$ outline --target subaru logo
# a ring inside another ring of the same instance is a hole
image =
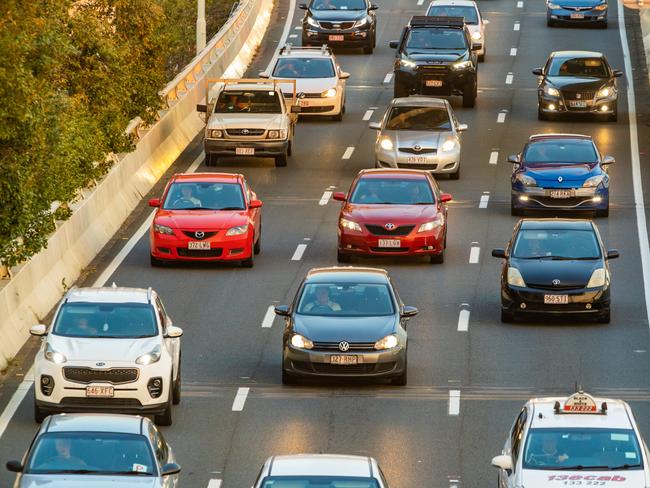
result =
[[[195,237],[198,239],[203,239],[205,235],[206,234],[202,231],[196,231],[195,233]]]
[[[242,132],[243,135],[248,135],[250,131],[247,129],[243,129]]]
[[[419,152],[423,149],[422,148],[419,144],[416,144],[413,148],[414,151]]]
[[[561,183],[563,181],[563,177],[561,176],[560,175],[557,179],[557,181]]]
[[[104,362],[97,362],[96,365],[97,367],[101,367],[105,366],[106,363]]]
[[[385,229],[390,231],[391,230],[395,229],[395,224],[391,223],[386,223],[384,226]]]
[[[561,283],[562,282],[558,279],[554,279],[553,278],[552,283],[555,286],[559,286]]]
[[[349,343],[345,341],[341,341],[338,346],[340,351],[345,352],[347,352],[348,351],[350,347]]]

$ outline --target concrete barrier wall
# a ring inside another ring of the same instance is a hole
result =
[[[643,37],[643,41],[646,61],[650,73],[650,8],[645,8],[640,10],[639,14],[640,16],[640,23]]]
[[[29,336],[29,326],[40,322],[58,302],[65,291],[106,244],[145,195],[204,127],[203,121],[196,111],[196,104],[201,102],[205,95],[204,77],[241,77],[256,51],[270,22],[273,0],[244,0],[228,22],[203,51],[162,93],[169,107],[162,114],[156,124],[144,131],[133,152],[123,155],[105,178],[82,200],[73,206],[73,215],[50,236],[47,247],[28,261],[13,269],[13,278],[0,282],[0,369],[4,369]]]

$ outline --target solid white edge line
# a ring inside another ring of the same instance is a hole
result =
[[[630,139],[630,147],[632,163],[633,191],[635,203],[639,244],[641,257],[647,320],[650,328],[650,285],[648,281],[650,277],[650,243],[648,237],[641,170],[640,163],[637,122],[636,103],[632,67],[626,29],[623,2],[617,1],[619,30],[624,58],[624,63],[627,81],[627,97]]]
[[[239,387],[232,405],[232,411],[243,411],[244,406],[250,389],[249,387]]]
[[[222,480],[218,479],[211,479],[208,484],[207,487],[208,488],[220,488],[222,483]]]
[[[354,146],[351,146],[347,147],[342,157],[342,159],[350,159],[355,149],[355,147]]]
[[[511,48],[510,52],[510,56],[515,56],[517,55],[517,51],[518,51],[516,47],[512,47],[514,48]]]
[[[479,262],[480,254],[480,247],[478,246],[472,246],[471,249],[470,253],[469,262],[471,264],[476,264]]]
[[[489,160],[489,164],[494,165],[496,165],[498,161],[499,152],[497,151],[492,151],[490,154]]]
[[[386,84],[390,83],[393,77],[393,73],[387,73],[383,81],[384,84]]]
[[[296,4],[296,0],[290,0],[290,4],[289,9],[282,34],[281,38],[275,51],[265,71],[270,71],[280,51],[284,46],[289,35],[291,31],[292,21],[294,16]],[[301,28],[296,28],[297,30],[301,30]]]
[[[261,326],[263,328],[271,328],[273,324],[273,322],[275,318],[275,307],[274,305],[270,305],[267,309],[267,310],[264,316]]]
[[[490,199],[489,195],[483,195],[480,197],[479,208],[486,208],[488,207],[489,197]]]
[[[470,311],[466,309],[462,309],[459,313],[458,325],[457,330],[463,332],[468,331],[469,321],[470,315]]]
[[[460,390],[449,390],[449,397],[448,414],[451,416],[458,416],[460,412],[460,396],[461,394]]]
[[[307,247],[307,244],[298,244],[296,249],[291,259],[293,261],[297,261],[301,260],[304,253]]]
[[[328,190],[324,192],[323,195],[319,201],[319,205],[322,206],[323,206],[327,205],[333,193],[333,192]]]
[[[374,112],[374,110],[370,110],[370,109],[365,112],[363,117],[362,120],[365,121],[369,121],[372,116]]]
[[[33,375],[34,375],[33,365],[25,375],[24,380],[20,383],[10,399],[4,410],[0,416],[0,438],[2,437],[9,425],[12,418],[30,389],[34,381]]]

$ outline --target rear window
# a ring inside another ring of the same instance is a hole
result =
[[[61,308],[57,316],[53,329],[53,333],[59,336],[93,338],[130,338],[151,337],[157,335],[158,327],[151,304],[133,303],[81,303],[65,303]]]
[[[427,12],[427,16],[457,17],[463,17],[466,24],[477,25],[478,23],[478,15],[476,9],[472,6],[448,6],[432,5]]]
[[[334,65],[331,59],[327,58],[296,58],[288,57],[286,58],[279,58],[273,72],[273,76],[279,78],[330,78],[335,77]]]

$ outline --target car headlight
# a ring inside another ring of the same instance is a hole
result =
[[[513,267],[508,267],[507,276],[507,281],[509,285],[519,287],[527,287],[520,272],[517,268]]]
[[[536,180],[533,178],[527,175],[519,173],[516,177],[515,179],[519,182],[525,186],[530,186],[532,187],[537,186]]]
[[[168,235],[174,235],[173,229],[170,227],[164,225],[158,224],[154,224],[154,232],[156,233]]]
[[[287,135],[287,131],[286,129],[282,129],[280,130],[269,130],[267,134],[267,138],[270,139],[286,139]]]
[[[318,28],[320,27],[320,25],[317,21],[310,17],[308,17],[307,20],[308,25]]]
[[[337,92],[336,88],[331,88],[321,93],[321,97],[324,98],[332,98],[336,96]]]
[[[480,40],[482,37],[481,32],[479,31],[474,31],[471,36],[473,40]]]
[[[456,147],[457,142],[453,139],[449,139],[445,140],[440,149],[444,152],[448,152],[454,150]]]
[[[613,94],[613,89],[610,87],[604,87],[599,90],[598,91],[596,95],[597,98],[604,98],[608,97]]]
[[[345,229],[361,232],[362,230],[359,224],[358,223],[344,218],[340,218],[339,223],[340,226]]]
[[[291,338],[291,345],[297,348],[304,349],[313,349],[313,342],[305,337],[299,334],[294,334]]]
[[[547,5],[548,8],[551,9],[557,9],[561,8],[558,4],[550,2],[548,2]]]
[[[248,225],[243,225],[234,227],[228,229],[226,233],[226,236],[235,236],[245,234],[248,230]]]
[[[589,178],[583,183],[583,187],[586,188],[594,188],[599,186],[604,180],[605,179],[605,175],[598,175]]]
[[[160,345],[156,345],[153,350],[137,358],[135,362],[140,365],[149,365],[155,363],[159,361],[161,356],[161,349]]]
[[[367,24],[368,23],[368,19],[369,18],[365,17],[361,19],[356,21],[354,25],[355,28],[361,27]]]
[[[598,5],[594,7],[594,10],[601,11],[603,11],[607,9],[608,7],[609,6],[605,3]]]
[[[67,360],[66,356],[52,349],[51,344],[47,343],[44,355],[46,359],[56,364],[62,364],[68,361]]]
[[[561,96],[559,90],[551,86],[547,85],[545,85],[543,90],[545,94],[549,95],[550,96],[557,97]]]
[[[438,219],[421,224],[418,230],[418,233],[430,231],[443,226],[444,222],[444,217],[441,215]]]
[[[380,144],[381,148],[385,150],[390,151],[394,149],[394,145],[392,141],[389,137],[385,137],[381,139]]]
[[[379,340],[375,343],[374,348],[377,350],[382,350],[391,349],[395,347],[400,343],[396,335],[390,334]]]
[[[400,58],[400,64],[405,67],[410,68],[412,69],[417,67],[417,63],[414,62],[406,58],[402,58],[401,60]]]
[[[472,64],[470,60],[465,60],[467,61],[460,61],[456,62],[451,65],[451,68],[455,70],[461,70],[469,68]]]
[[[208,136],[209,138],[218,139],[223,137],[223,131],[218,129],[210,129],[208,132]]]
[[[607,276],[606,272],[604,268],[598,268],[593,272],[589,281],[586,288],[593,288],[606,286],[605,285],[607,281]]]

